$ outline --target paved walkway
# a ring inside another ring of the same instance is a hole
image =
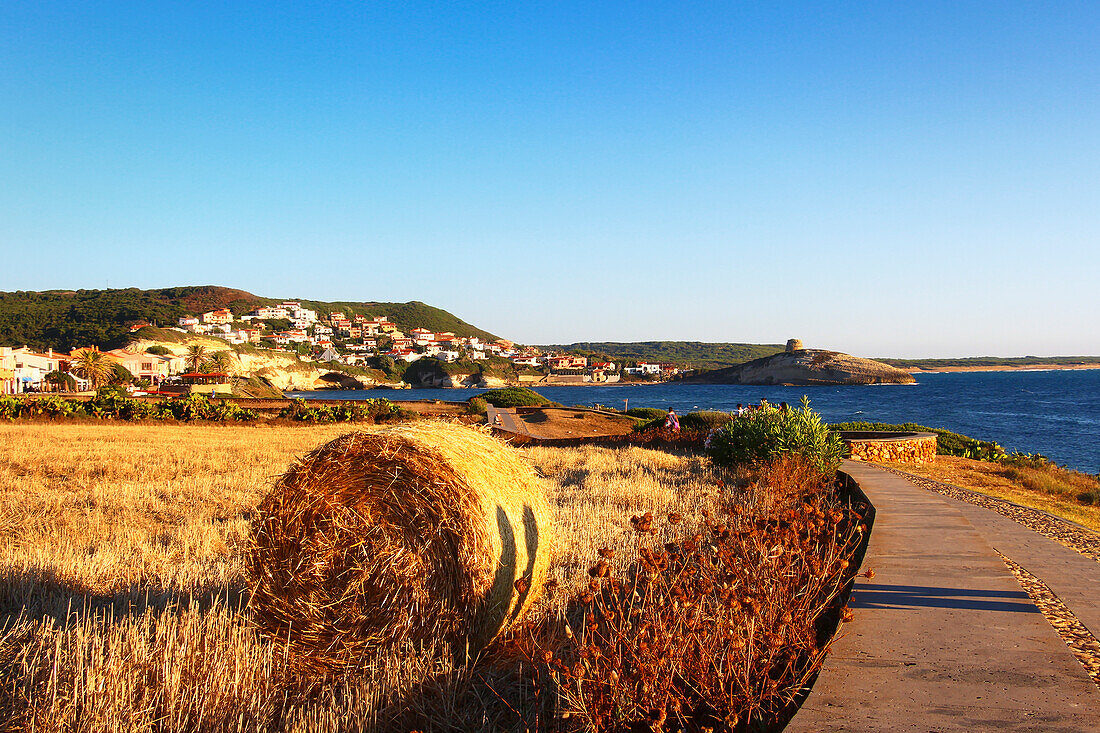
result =
[[[528,438],[532,437],[525,424],[519,417],[514,408],[496,408],[491,405],[487,406],[487,420],[489,425],[496,429],[505,431],[520,436]]]
[[[1100,731],[1100,691],[1004,564],[994,548],[1042,579],[1095,634],[1100,603],[1100,565],[995,513],[920,488],[901,477],[863,463],[846,461],[844,467],[859,483],[876,508],[876,518],[863,568],[874,568],[875,579],[858,579],[851,601],[856,620],[844,626],[807,701],[786,730],[791,731]]]

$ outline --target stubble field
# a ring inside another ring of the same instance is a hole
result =
[[[295,701],[281,685],[277,648],[255,636],[249,624],[245,567],[251,512],[292,459],[349,430],[348,426],[281,427],[155,424],[46,423],[0,425],[0,681],[0,730],[73,731],[255,731],[271,729],[323,731],[387,729],[393,692],[427,679],[449,678],[448,685],[427,698],[437,719],[470,712],[455,710],[474,682],[431,653],[400,661],[378,659],[356,683],[335,686],[307,702]],[[560,587],[541,601],[533,614],[542,616],[562,607],[571,590],[587,583],[596,548],[611,548],[625,564],[634,552],[630,516],[679,512],[693,518],[715,503],[720,476],[704,460],[637,448],[591,448],[525,450],[524,455],[546,477],[557,520],[552,572]],[[487,725],[496,700],[476,708]]]

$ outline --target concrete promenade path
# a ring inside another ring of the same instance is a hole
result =
[[[853,622],[843,625],[811,694],[786,730],[797,733],[809,731],[1100,731],[1100,691],[1006,566],[997,550],[1044,581],[1094,634],[1100,633],[1100,564],[993,512],[923,489],[904,478],[864,463],[847,461],[843,468],[858,482],[876,508],[876,518],[863,568],[875,569],[874,579],[858,578],[849,604],[855,615]]]

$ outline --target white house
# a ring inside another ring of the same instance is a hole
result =
[[[396,359],[400,359],[407,362],[411,363],[423,357],[422,354],[406,349],[396,349],[389,352],[389,355]]]
[[[275,307],[271,306],[264,306],[253,309],[250,314],[255,318],[262,320],[288,319],[290,315],[286,308],[279,306]]]
[[[628,367],[623,370],[629,374],[661,375],[661,364],[655,363],[639,362],[636,367]]]
[[[229,324],[234,320],[232,312],[228,309],[219,309],[202,314],[202,322],[210,324]]]
[[[137,379],[146,379],[153,383],[158,383],[174,371],[178,373],[183,371],[185,360],[181,357],[162,355],[157,355],[123,349],[116,349],[105,353],[109,355],[124,367]]]
[[[44,377],[51,372],[61,370],[63,358],[61,354],[55,354],[51,348],[45,353],[34,352],[25,346],[21,348],[0,347],[0,379],[4,384],[2,389],[3,393],[22,393],[28,388],[38,389],[44,387]]]

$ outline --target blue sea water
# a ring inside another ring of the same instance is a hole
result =
[[[805,393],[811,400],[811,406],[829,422],[869,421],[893,423],[912,422],[954,431],[976,438],[998,442],[1008,451],[1039,452],[1061,464],[1092,473],[1100,472],[1100,370],[1052,370],[1042,371],[936,373],[916,374],[916,385],[801,387],[765,387],[730,385],[623,385],[580,387],[539,387],[535,390],[551,400],[569,405],[673,408],[681,414],[696,410],[733,410],[738,403],[758,403],[762,397],[774,404],[784,401],[795,405]],[[313,398],[418,400],[423,399],[464,400],[485,390],[473,389],[416,389],[397,391],[378,390],[295,393],[291,396]]]

